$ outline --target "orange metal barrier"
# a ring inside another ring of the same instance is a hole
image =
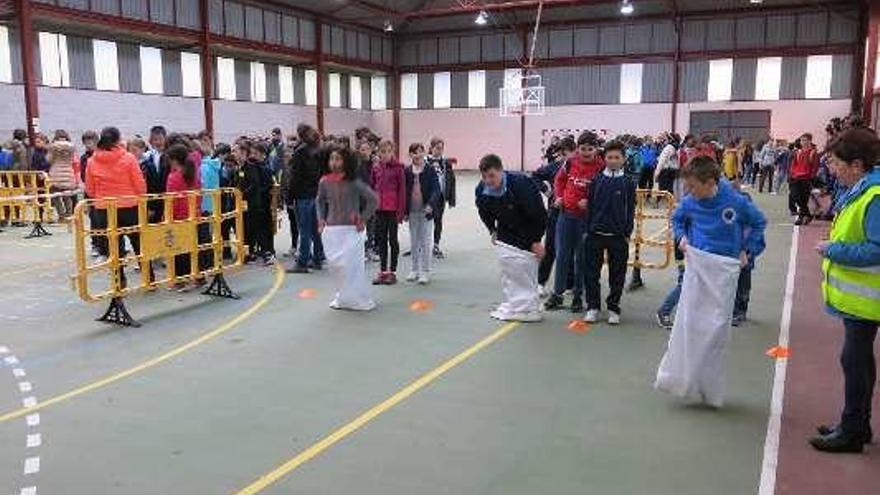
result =
[[[126,310],[122,299],[131,293],[154,290],[163,285],[173,285],[204,281],[209,275],[214,277],[204,294],[238,299],[223,277],[225,272],[244,263],[247,248],[244,244],[244,205],[241,194],[236,188],[223,189],[86,200],[76,206],[73,217],[76,269],[74,284],[79,297],[86,302],[110,299],[110,306],[99,320],[129,326],[141,326]],[[104,258],[91,261],[86,249],[92,239]],[[189,215],[183,219],[174,219],[175,202],[179,206],[185,205]],[[137,266],[141,273],[133,280],[125,275],[126,266]],[[213,212],[203,216],[201,209],[207,199],[213,204]],[[222,232],[234,228],[236,238],[224,242]],[[162,275],[153,261],[164,260],[165,269]],[[128,239],[133,252],[126,252],[124,238]],[[235,256],[230,259],[223,257],[234,249]],[[178,267],[187,272],[177,273]]]
[[[19,223],[28,223],[32,224],[32,230],[25,238],[41,237],[51,235],[43,226],[43,224],[53,222],[57,217],[49,199],[51,184],[50,177],[44,172],[20,171],[2,171],[0,175],[0,222]]]

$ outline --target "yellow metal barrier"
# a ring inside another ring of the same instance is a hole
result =
[[[0,175],[0,221],[16,224],[25,223],[32,223],[32,230],[25,238],[41,237],[51,235],[43,226],[43,224],[53,222],[56,216],[49,197],[51,182],[46,172],[16,171],[2,171]]]
[[[154,290],[160,286],[205,281],[206,277],[214,276],[204,294],[237,299],[223,277],[224,271],[243,265],[247,249],[244,243],[244,205],[240,191],[233,188],[222,189],[85,200],[76,206],[73,217],[76,269],[73,277],[76,291],[81,299],[88,302],[110,299],[110,306],[99,320],[129,326],[141,326],[126,310],[122,299],[130,293]],[[103,258],[91,262],[86,250],[89,238],[93,238]],[[125,268],[130,265],[137,266],[141,272],[134,283],[125,276]],[[174,219],[175,206],[185,206],[189,216],[183,219]],[[213,204],[212,212],[204,215],[198,202],[209,200]],[[153,260],[163,260],[166,268],[162,276],[154,265]],[[223,241],[223,234],[233,227],[235,232],[235,239]],[[126,253],[124,238],[128,239],[134,253]],[[234,250],[235,258],[227,259],[223,256],[230,249]]]
[[[643,190],[639,189],[636,196],[635,223],[631,244],[632,248],[629,265],[634,268],[634,278],[641,282],[639,272],[642,268],[653,269],[664,269],[672,264],[674,256],[674,241],[670,223],[673,212],[676,206],[674,196],[668,192],[662,191]],[[662,248],[662,261],[645,261],[643,257],[647,248]],[[653,200],[654,205],[650,205]]]

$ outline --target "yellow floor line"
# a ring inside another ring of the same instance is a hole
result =
[[[253,495],[265,489],[302,465],[320,454],[374,419],[392,408],[431,383],[448,371],[462,363],[484,348],[497,341],[509,333],[517,327],[519,323],[513,322],[505,325],[487,337],[430,371],[423,375],[382,402],[376,405],[353,420],[309,447],[268,473],[263,475],[251,484],[239,491],[234,495]]]
[[[174,358],[229,331],[255,313],[271,300],[283,284],[285,273],[283,268],[280,264],[275,267],[275,277],[273,285],[267,293],[252,306],[236,317],[213,330],[167,352],[128,369],[106,377],[65,393],[40,402],[33,406],[23,408],[0,415],[0,423],[21,417],[107,386],[149,369]]]

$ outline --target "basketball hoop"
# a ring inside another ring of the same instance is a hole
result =
[[[522,76],[506,78],[506,86],[499,89],[499,113],[501,117],[528,115],[545,115],[545,88],[542,84],[541,75],[532,74]]]

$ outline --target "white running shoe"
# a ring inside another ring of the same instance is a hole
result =
[[[543,299],[549,296],[549,292],[547,289],[545,285],[539,285],[539,297]]]
[[[619,325],[621,321],[620,314],[616,312],[612,311],[609,311],[608,322],[611,325]]]
[[[589,309],[582,320],[588,323],[595,323],[598,321],[600,314],[599,310],[595,309]]]
[[[419,275],[418,280],[418,284],[422,285],[426,285],[430,283],[430,279],[428,273],[423,273]]]
[[[419,277],[419,275],[415,272],[413,271],[408,274],[405,281],[412,282],[416,281]]]

